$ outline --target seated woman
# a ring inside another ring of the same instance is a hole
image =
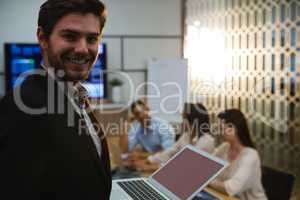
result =
[[[229,109],[219,114],[218,117],[221,121],[221,125],[222,135],[226,143],[224,143],[217,148],[213,154],[226,160],[231,164],[224,171],[223,173],[210,183],[210,186],[231,196],[238,196],[242,200],[267,200],[261,181],[261,164],[259,155],[255,148],[250,136],[246,120],[242,112],[236,109]]]
[[[168,149],[157,153],[153,155],[149,156],[145,163],[138,163],[137,168],[141,170],[154,170],[167,161],[174,155],[178,152],[185,146],[188,144],[191,144],[198,148],[211,153],[213,152],[215,145],[215,141],[210,133],[210,129],[209,116],[207,111],[205,107],[200,103],[196,104],[186,103],[184,107],[183,120],[183,127],[184,131],[182,135],[175,144],[174,144]]]

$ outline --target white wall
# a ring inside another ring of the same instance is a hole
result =
[[[103,0],[107,4],[109,15],[108,21],[108,25],[106,28],[106,34],[116,34],[139,35],[181,35],[180,20],[181,19],[180,12],[180,0]]]
[[[108,51],[108,65],[109,69],[122,70],[131,77],[135,87],[140,83],[145,81],[145,73],[142,69],[146,69],[146,61],[148,57],[167,58],[180,58],[182,53],[181,42],[181,0],[103,0],[108,9],[108,17],[107,24],[104,31],[104,37],[103,42],[107,43]],[[36,30],[38,10],[44,0],[0,0],[0,25],[1,29],[0,44],[0,73],[4,71],[4,65],[3,44],[6,42],[37,42],[35,34]],[[129,99],[128,84],[123,84],[124,100]],[[4,84],[3,75],[0,74],[0,96],[4,91]]]

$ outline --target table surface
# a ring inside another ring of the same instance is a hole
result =
[[[210,192],[216,196],[224,200],[237,200],[239,199],[235,197],[231,197],[215,190],[211,188],[207,187],[208,188],[204,188],[209,192]]]

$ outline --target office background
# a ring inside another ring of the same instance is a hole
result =
[[[103,2],[107,5],[109,14],[108,20],[104,32],[104,37],[103,42],[107,44],[108,52],[107,51],[108,58],[107,65],[109,70],[114,70],[126,72],[133,81],[135,87],[146,80],[146,62],[148,58],[181,58],[182,54],[182,47],[181,0],[175,0],[152,1],[142,0],[107,0]],[[0,45],[3,46],[4,42],[23,42],[28,43],[37,42],[36,37],[36,33],[37,19],[39,7],[44,0],[28,0],[26,3],[18,0],[2,0],[0,8],[0,24],[2,28],[0,40]],[[3,95],[4,87],[4,62],[3,47],[0,50],[0,96]],[[125,102],[129,99],[128,93],[124,92],[122,97]],[[123,90],[128,90],[128,84],[123,84]],[[145,89],[140,89],[139,94],[145,94]]]

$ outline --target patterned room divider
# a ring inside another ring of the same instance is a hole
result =
[[[190,87],[190,98],[197,96],[204,102],[211,114],[213,123],[217,121],[216,117],[217,113],[225,109],[234,107],[242,110],[247,116],[253,139],[262,157],[263,164],[269,166],[290,172],[300,177],[300,56],[300,0],[197,0],[185,0],[185,52],[185,57],[189,58],[189,49],[193,42],[189,40],[194,33],[190,29],[203,30],[217,30],[223,34],[226,54],[229,60],[218,66],[221,72],[225,68],[228,73],[224,73],[221,83],[213,85],[201,76],[195,78],[195,74],[202,68],[211,68],[209,64],[202,63],[200,59],[197,64],[189,61]],[[218,49],[216,49],[215,59],[219,59]],[[216,71],[216,75],[220,76],[220,72]]]

